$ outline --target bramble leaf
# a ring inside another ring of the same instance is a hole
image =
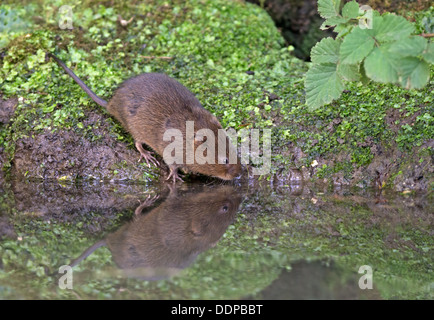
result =
[[[369,30],[365,29],[360,29],[359,27],[355,27],[346,37],[343,41],[340,47],[340,61],[345,64],[355,64],[360,62],[371,52],[375,45],[375,41],[369,33]]]
[[[370,30],[372,35],[380,43],[393,41],[402,39],[411,35],[415,30],[413,24],[401,16],[397,16],[393,14],[388,14],[381,16],[375,16],[373,19],[373,29]]]
[[[408,89],[418,89],[424,87],[428,83],[430,75],[429,66],[427,62],[421,59],[414,57],[407,57],[400,60],[399,71],[400,75],[399,80],[402,86]]]
[[[406,88],[421,88],[428,83],[430,75],[430,68],[429,63],[434,63],[434,44],[423,37],[413,35],[415,31],[414,25],[403,17],[388,13],[382,15],[377,11],[360,7],[356,0],[351,0],[343,5],[342,0],[318,0],[318,10],[321,16],[326,19],[320,29],[332,27],[337,34],[336,39],[326,38],[317,43],[312,49],[311,54],[312,65],[305,77],[306,103],[311,108],[316,108],[332,101],[340,96],[346,81],[361,81],[368,84],[371,80],[383,83],[392,83],[404,86]]]
[[[305,82],[306,94],[306,102],[310,109],[314,109],[331,102],[335,99],[339,98],[344,88],[343,82],[336,69],[336,64],[330,63],[323,64],[314,64],[306,74]]]
[[[360,78],[359,65],[357,64],[351,64],[353,65],[347,64],[338,64],[337,71],[338,73],[344,80],[349,81],[358,81]]]
[[[395,44],[385,44],[377,48],[365,59],[364,68],[365,66],[366,75],[373,80],[385,83],[399,83],[407,89],[416,89],[421,88],[427,84],[429,80],[429,65],[425,60],[412,56],[404,57],[391,51]]]
[[[321,17],[325,19],[329,19],[329,18],[338,16],[340,11],[341,1],[342,0],[318,0],[318,11]]]
[[[422,53],[422,57],[428,62],[430,63],[434,63],[434,42],[429,42],[431,43],[428,43],[426,50]]]
[[[352,1],[345,4],[342,10],[342,15],[344,18],[353,19],[357,18],[359,14],[359,6],[357,2],[356,1]]]
[[[402,57],[413,56],[417,56],[421,54],[426,49],[427,45],[427,40],[420,36],[410,36],[412,37],[405,38],[395,42],[390,45],[389,52],[400,55]]]
[[[394,83],[398,82],[398,74],[399,62],[396,56],[388,52],[389,46],[383,45],[384,46],[376,47],[368,56],[364,62],[364,66],[367,76],[372,80],[384,83]]]
[[[345,18],[341,16],[335,16],[337,17],[332,17],[324,21],[320,28],[322,30],[329,29],[327,28],[335,26],[339,24],[343,24],[349,21],[349,18]]]
[[[341,41],[328,37],[329,38],[324,38],[313,47],[311,51],[311,61],[314,63],[337,63],[339,59],[339,49]]]

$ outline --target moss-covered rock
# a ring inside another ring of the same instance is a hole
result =
[[[7,173],[30,178],[92,178],[97,167],[97,179],[123,179],[146,180],[157,179],[156,172],[134,162],[135,153],[132,138],[103,109],[95,105],[75,83],[52,61],[45,60],[45,51],[55,52],[100,96],[109,99],[114,89],[125,79],[142,72],[163,72],[177,79],[193,92],[207,109],[214,113],[225,127],[272,129],[272,172],[262,177],[284,185],[295,177],[334,185],[389,186],[398,190],[432,188],[433,94],[433,80],[426,89],[410,91],[387,85],[353,83],[339,100],[316,111],[309,111],[304,103],[303,78],[308,65],[293,57],[267,13],[258,6],[238,1],[192,1],[178,1],[128,4],[120,1],[110,6],[93,4],[72,6],[74,30],[59,29],[58,2],[29,2],[16,6],[2,4],[1,9],[26,22],[7,39],[0,60],[0,90],[4,98],[17,97],[18,103],[10,123],[0,125],[0,158]],[[433,12],[416,15],[417,22]],[[103,161],[98,157],[100,153],[108,157]],[[70,142],[75,146],[67,150]]]

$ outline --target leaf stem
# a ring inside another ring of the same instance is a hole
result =
[[[423,33],[421,34],[419,35],[425,38],[429,38],[434,37],[434,33]]]

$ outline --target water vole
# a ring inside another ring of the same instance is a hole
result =
[[[222,127],[217,118],[204,108],[193,94],[185,87],[177,81],[163,74],[155,73],[144,73],[124,81],[115,91],[112,97],[108,102],[100,98],[93,92],[59,59],[51,53],[49,55],[64,69],[97,104],[106,108],[109,113],[114,116],[133,137],[137,149],[148,164],[158,165],[158,161],[154,158],[151,152],[144,149],[143,144],[147,145],[162,157],[166,147],[173,141],[163,141],[164,133],[170,129],[176,129],[181,132],[183,140],[183,152],[182,163],[166,163],[169,165],[170,173],[167,179],[182,180],[178,175],[179,167],[185,171],[217,177],[224,180],[231,180],[241,175],[241,166],[238,157],[233,162],[229,154],[236,154],[236,150],[227,135],[219,136],[218,132]],[[215,139],[214,148],[209,147],[206,151],[214,149],[214,156],[212,160],[205,163],[194,158],[192,163],[186,161],[186,145],[189,141],[186,135],[188,121],[194,121],[194,139],[193,146],[195,154],[199,146],[207,144],[206,136],[200,134],[196,136],[197,131],[201,129],[209,129],[214,135]],[[226,143],[226,150],[224,154],[218,152],[218,145]]]

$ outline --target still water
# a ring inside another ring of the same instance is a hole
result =
[[[341,190],[330,191],[299,185],[284,186],[256,185],[241,186],[225,185],[181,184],[176,187],[161,185],[88,184],[64,185],[54,182],[11,182],[0,185],[0,299],[433,299],[434,276],[433,278],[432,197],[426,194],[390,194],[377,192]]]

